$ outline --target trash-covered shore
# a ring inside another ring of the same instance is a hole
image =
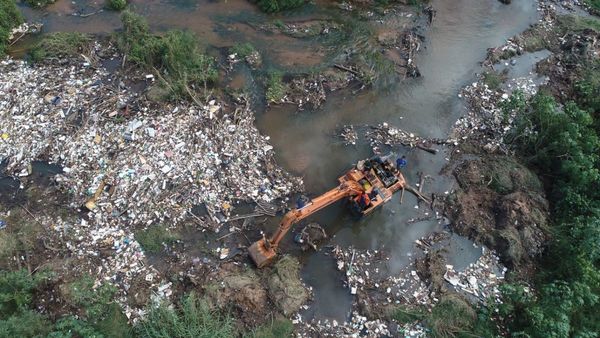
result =
[[[273,158],[273,148],[255,127],[253,113],[246,105],[229,107],[215,99],[208,99],[206,105],[151,103],[100,67],[74,60],[64,64],[29,65],[24,62],[8,58],[0,61],[0,116],[3,122],[0,128],[0,158],[8,162],[6,173],[24,179],[31,174],[31,161],[42,160],[61,165],[64,171],[54,178],[59,187],[71,197],[70,205],[73,210],[79,207],[89,213],[75,222],[53,219],[48,221],[74,257],[82,262],[81,269],[93,273],[98,282],[111,282],[119,288],[119,301],[132,321],[143,314],[142,308],[131,308],[127,301],[128,294],[133,281],[144,279],[156,297],[169,297],[171,283],[166,282],[147,261],[141,247],[134,237],[134,230],[157,224],[171,227],[190,217],[193,205],[204,205],[208,213],[204,218],[204,225],[212,224],[212,230],[217,230],[239,201],[283,202],[289,194],[302,188],[302,180],[290,175],[276,165]],[[153,82],[153,76],[147,75],[146,81]],[[99,258],[102,264],[94,264]]]

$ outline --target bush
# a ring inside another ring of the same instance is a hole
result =
[[[31,310],[35,290],[45,281],[49,278],[50,274],[46,272],[38,273],[31,275],[25,270],[20,270],[16,271],[0,271],[0,337],[22,337],[45,336],[48,331],[48,321],[44,316]]]
[[[140,244],[142,248],[145,252],[151,253],[155,253],[160,252],[163,248],[163,243],[168,245],[176,242],[179,238],[178,234],[171,233],[166,227],[159,225],[152,225],[146,229],[135,233],[135,238]]]
[[[230,49],[230,53],[235,54],[240,58],[243,59],[255,52],[256,50],[252,44],[248,43],[239,43],[234,46]]]
[[[108,0],[107,3],[107,7],[112,10],[119,11],[123,10],[125,9],[127,5],[127,1],[125,0]]]
[[[266,98],[268,102],[276,103],[280,103],[283,98],[284,98],[285,94],[286,87],[282,81],[282,74],[279,72],[272,72],[268,74],[266,88],[267,86],[266,94]]]
[[[267,13],[274,13],[295,8],[302,6],[305,2],[305,0],[258,0],[257,3],[261,10]]]
[[[8,40],[11,30],[15,27],[19,25],[23,22],[23,18],[15,3],[15,1],[11,0],[0,0],[0,57],[3,56],[6,51]]]
[[[206,301],[197,299],[194,293],[191,293],[184,298],[179,309],[174,309],[166,304],[161,304],[157,307],[152,308],[145,319],[136,326],[136,331],[139,336],[150,338],[185,338],[189,337],[208,338],[228,338],[235,337],[234,322],[231,317],[222,315],[211,309]]]
[[[218,77],[218,72],[214,64],[214,59],[206,55],[201,51],[196,36],[186,31],[173,30],[169,31],[163,36],[151,35],[145,18],[126,10],[122,16],[124,30],[117,37],[117,44],[120,50],[125,53],[128,60],[150,71],[157,71],[172,94],[176,98],[187,96],[193,97],[191,89],[196,85],[201,85],[206,89],[207,85],[216,82]]]
[[[91,47],[92,40],[90,36],[86,34],[75,32],[58,32],[47,35],[34,47],[30,53],[32,60],[36,62],[49,58],[64,57],[70,57],[78,55],[82,53],[86,53]]]

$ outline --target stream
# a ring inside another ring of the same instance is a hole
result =
[[[261,132],[270,137],[281,166],[304,179],[307,195],[314,197],[336,185],[337,178],[359,160],[372,156],[370,145],[345,146],[334,136],[342,125],[375,125],[384,122],[425,137],[445,137],[459,116],[465,112],[464,104],[457,95],[461,88],[474,80],[488,48],[502,44],[508,38],[522,31],[537,20],[536,4],[530,0],[513,0],[512,4],[505,5],[496,0],[433,0],[432,4],[438,13],[426,33],[426,39],[416,61],[423,77],[403,81],[386,87],[356,93],[349,89],[330,95],[326,103],[316,111],[305,110],[298,112],[295,107],[284,105],[258,110],[257,124]],[[324,55],[313,42],[277,34],[268,34],[251,28],[247,22],[278,18],[295,19],[320,16],[315,5],[310,5],[296,13],[268,17],[258,12],[255,6],[244,0],[223,1],[191,0],[134,0],[136,11],[147,17],[153,29],[185,28],[194,31],[208,46],[220,48],[249,40],[263,52],[267,63],[287,68],[310,67],[323,61]],[[362,249],[386,249],[392,257],[389,262],[392,273],[406,266],[413,260],[415,240],[433,231],[443,230],[448,221],[434,219],[409,224],[410,219],[421,218],[432,212],[428,207],[415,208],[418,203],[413,195],[406,193],[402,205],[398,193],[389,203],[373,214],[358,220],[350,216],[340,202],[307,219],[321,224],[332,238],[327,245],[353,246]],[[302,317],[329,318],[344,321],[350,315],[353,299],[348,289],[342,287],[342,277],[335,267],[335,261],[323,251],[302,254],[302,276],[307,284],[313,288],[314,300]],[[109,33],[120,27],[118,13],[104,11],[85,18],[70,15],[75,12],[83,14],[98,11],[102,4],[89,4],[85,1],[59,1],[44,12],[23,7],[27,20],[45,23],[44,32],[73,31],[92,33]],[[448,155],[441,152],[436,155],[407,148],[394,148],[394,153],[407,155],[408,166],[404,171],[407,180],[413,185],[418,182],[417,171],[435,178],[426,184],[424,192],[442,194],[453,189],[453,180],[439,173],[448,162]],[[481,249],[465,238],[452,235],[447,252],[449,263],[460,269],[475,261],[481,254]],[[267,225],[272,232],[277,225],[278,219],[272,218]],[[295,246],[289,234],[282,246]],[[247,71],[245,82],[252,84],[256,82]],[[6,180],[0,183],[11,186],[14,182]]]

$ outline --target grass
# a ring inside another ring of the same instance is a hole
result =
[[[31,59],[35,62],[50,58],[65,57],[70,57],[85,53],[91,48],[92,39],[89,35],[76,32],[58,32],[47,35],[34,47],[30,53]]]
[[[0,259],[7,260],[23,252],[29,252],[33,250],[43,230],[38,223],[31,221],[30,216],[20,209],[15,209],[11,211],[10,216],[5,219],[7,226],[5,229],[0,231]]]
[[[483,73],[483,80],[484,82],[490,89],[495,90],[499,89],[503,81],[502,82],[502,77],[499,73],[492,71],[487,71]]]
[[[256,3],[260,9],[264,12],[269,13],[274,13],[286,10],[297,8],[301,6],[305,3],[305,0],[258,0]]]
[[[455,295],[450,294],[443,297],[437,305],[432,309],[431,313],[426,320],[428,326],[431,330],[431,336],[440,338],[453,337],[461,335],[469,335],[476,321],[476,314],[472,307],[464,300]]]
[[[267,87],[266,94],[266,98],[269,103],[280,103],[285,96],[285,92],[286,86],[283,84],[282,75],[280,72],[275,71],[269,73],[267,77],[267,81],[266,86]]]
[[[202,299],[198,299],[194,293],[191,293],[184,298],[179,307],[175,309],[163,303],[156,307],[150,309],[146,318],[136,326],[137,336],[150,338],[181,337],[218,338],[227,338],[235,336],[235,332],[234,319],[228,316],[211,309],[206,301]]]
[[[293,323],[289,319],[283,318],[281,319],[275,319],[255,329],[250,333],[244,336],[247,338],[273,338],[288,337],[292,337],[293,332],[294,328]]]
[[[135,238],[140,244],[142,248],[145,252],[151,253],[155,253],[160,252],[163,248],[163,243],[168,245],[176,242],[180,237],[177,233],[171,233],[167,228],[161,225],[153,225],[145,229],[135,233]]]
[[[399,306],[395,309],[394,309],[390,316],[391,318],[401,324],[410,323],[422,320],[426,317],[426,313],[423,309],[419,308],[414,308],[406,306]]]
[[[126,10],[122,15],[123,31],[118,34],[116,38],[117,45],[129,61],[146,70],[156,72],[163,81],[163,85],[168,88],[171,93],[172,98],[190,97],[195,99],[193,92],[201,85],[206,90],[208,85],[217,81],[218,72],[213,58],[204,54],[200,47],[198,39],[190,32],[178,30],[172,30],[161,36],[151,34],[146,20],[141,16]]]
[[[127,1],[125,0],[107,0],[106,7],[112,10],[119,11],[123,10],[125,9],[127,5]]]
[[[586,29],[592,29],[600,33],[600,20],[594,17],[588,17],[586,18],[574,15],[561,15],[557,17],[558,28],[564,30],[562,31],[566,33],[568,31],[580,32]]]
[[[255,47],[250,43],[239,43],[235,45],[230,49],[230,53],[235,54],[240,58],[243,59],[250,55],[256,51]]]
[[[584,0],[586,4],[596,11],[600,11],[600,0]]]
[[[11,0],[0,0],[0,56],[3,56],[6,51],[9,36],[12,29],[13,28],[19,25],[23,22],[23,18],[21,14],[16,5],[15,1]]]

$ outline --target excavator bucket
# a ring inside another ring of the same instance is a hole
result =
[[[251,258],[254,262],[258,268],[262,268],[270,264],[276,256],[276,252],[271,248],[267,248],[266,243],[264,238],[252,244],[249,248],[249,253]]]

